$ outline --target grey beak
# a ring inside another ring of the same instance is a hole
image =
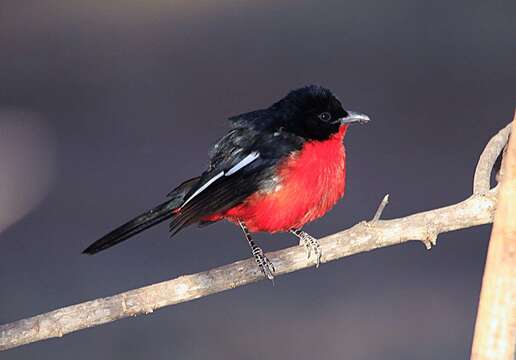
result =
[[[364,124],[370,121],[370,117],[365,114],[357,112],[351,111],[347,111],[348,115],[348,116],[339,119],[341,125],[342,124],[348,124],[357,123]]]

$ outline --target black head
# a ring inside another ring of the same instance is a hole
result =
[[[340,102],[330,90],[316,85],[311,85],[292,91],[282,99],[271,106],[268,110],[273,113],[276,120],[276,124],[280,124],[284,130],[300,136],[306,139],[315,140],[324,140],[328,138],[339,131],[340,127],[357,122],[364,123],[369,121],[369,116],[362,114],[344,110]]]

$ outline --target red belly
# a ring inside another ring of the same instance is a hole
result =
[[[343,126],[339,132],[326,141],[315,141],[306,143],[302,149],[291,156],[278,166],[277,176],[279,181],[275,189],[256,193],[248,198],[241,204],[228,210],[224,213],[208,217],[206,220],[215,220],[226,219],[233,222],[243,221],[251,232],[280,232],[298,228],[326,214],[345,193],[345,150],[342,142],[347,128]]]

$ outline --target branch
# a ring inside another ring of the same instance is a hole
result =
[[[508,142],[511,131],[511,124],[508,125],[491,138],[481,155],[478,162],[475,172],[473,184],[473,194],[483,194],[490,190],[491,173],[496,160]]]
[[[247,259],[207,271],[183,276],[170,280],[111,296],[66,307],[36,316],[0,326],[0,351],[54,337],[59,337],[72,332],[110,322],[127,317],[150,313],[165,306],[177,304],[259,281],[264,278],[253,259]],[[500,153],[499,140],[491,140],[480,159],[474,181],[482,184],[480,190],[467,199],[457,204],[392,220],[378,220],[387,200],[382,202],[373,221],[360,223],[347,230],[320,239],[322,254],[321,262],[325,263],[355,254],[402,243],[412,240],[422,241],[428,249],[436,244],[437,236],[442,233],[484,224],[492,223],[496,202],[496,188],[485,192],[485,183],[489,184],[489,180],[493,161]],[[307,259],[305,249],[299,245],[267,254],[268,258],[274,263],[277,276],[316,265],[314,259]],[[508,127],[492,139],[507,138]]]
[[[472,351],[471,360],[515,360],[516,340],[516,224],[514,220],[516,216],[516,138],[512,137],[508,145],[503,163],[503,174],[501,180],[499,198],[488,252],[483,280]],[[513,123],[513,130],[516,131],[516,112]]]

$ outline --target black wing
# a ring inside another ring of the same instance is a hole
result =
[[[177,214],[171,219],[170,230],[172,235],[188,225],[201,221],[204,217],[227,210],[243,202],[247,197],[271,184],[275,174],[276,165],[292,152],[298,150],[302,145],[302,140],[289,134],[262,132],[247,128],[233,128],[215,145],[211,158],[210,167],[201,177],[199,181],[184,198],[184,202]]]

